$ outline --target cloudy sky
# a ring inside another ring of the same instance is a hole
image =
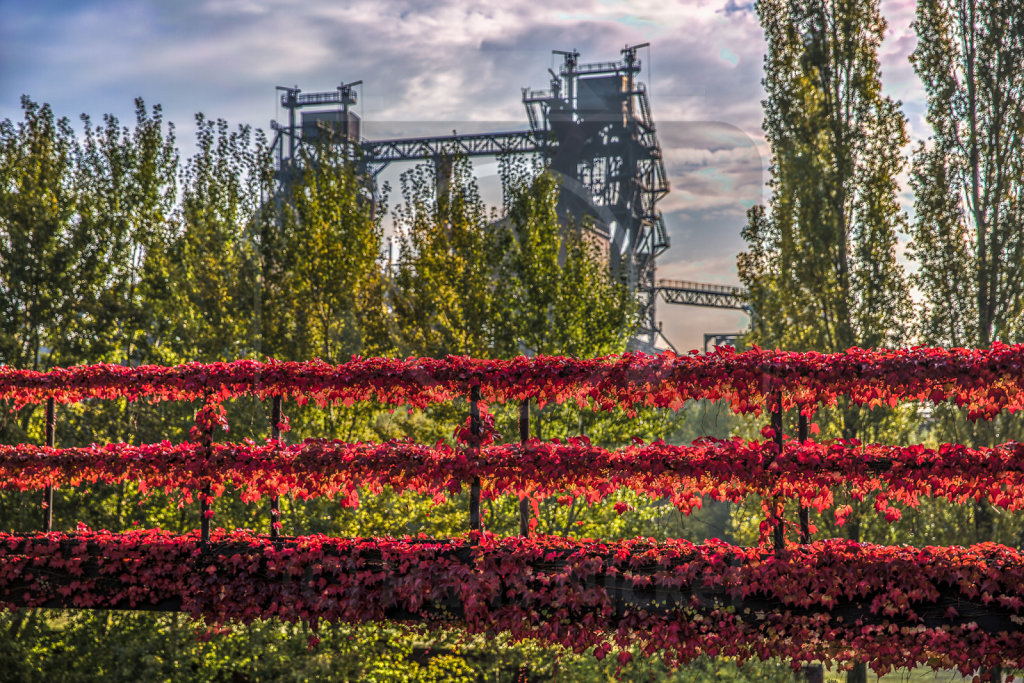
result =
[[[659,263],[659,277],[736,284],[735,257],[744,247],[739,235],[747,207],[764,200],[768,153],[761,129],[763,35],[749,5],[741,0],[565,0],[552,4],[530,0],[508,0],[488,6],[463,0],[432,2],[415,0],[293,1],[235,0],[0,0],[0,118],[20,119],[19,97],[25,93],[75,121],[83,111],[96,119],[109,112],[131,123],[134,97],[161,106],[177,127],[179,145],[185,155],[191,151],[194,113],[266,129],[270,120],[282,115],[275,105],[275,85],[297,85],[305,91],[333,90],[339,83],[363,79],[358,112],[380,132],[415,128],[410,122],[433,122],[444,130],[525,127],[520,88],[547,88],[549,67],[558,65],[550,50],[580,50],[582,62],[617,60],[624,45],[651,42],[640,54],[673,190],[662,204],[673,245]],[[903,102],[913,138],[924,137],[923,92],[906,58],[916,43],[911,28],[914,0],[884,0],[881,7],[890,27],[880,55],[886,92]],[[682,351],[701,346],[704,332],[737,332],[748,324],[743,313],[660,304],[659,312],[667,337]]]

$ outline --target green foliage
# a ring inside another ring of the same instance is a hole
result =
[[[764,128],[772,151],[770,208],[752,207],[743,234],[749,249],[738,258],[739,275],[749,290],[755,312],[748,341],[765,346],[826,352],[842,351],[852,346],[869,347],[901,344],[907,339],[910,311],[904,275],[895,258],[896,234],[906,224],[897,202],[897,176],[906,165],[899,149],[906,144],[905,119],[892,99],[882,95],[877,52],[886,28],[876,2],[797,2],[793,0],[762,0],[755,5],[768,41],[764,84],[767,91]],[[848,438],[892,436],[893,415],[882,411],[865,412],[843,405],[820,416],[826,434]],[[858,516],[853,516],[847,530],[851,538],[859,538]]]
[[[174,127],[168,123],[165,132],[160,106],[155,106],[150,114],[141,100],[136,100],[136,122],[134,128],[120,127],[117,118],[107,115],[102,128],[93,127],[88,117],[82,116],[85,127],[84,139],[77,156],[74,180],[79,192],[78,221],[93,228],[89,243],[79,243],[79,258],[97,260],[97,299],[92,306],[80,310],[76,321],[81,332],[70,337],[91,340],[71,355],[74,360],[103,358],[126,362],[139,359],[138,347],[149,313],[139,287],[153,276],[144,269],[146,256],[158,248],[176,199],[178,155],[174,145]],[[67,359],[55,359],[55,364],[69,364]]]
[[[916,218],[911,228],[910,252],[921,266],[913,281],[922,294],[921,337],[925,343],[955,346],[984,347],[995,341],[1020,342],[1024,331],[1024,238],[1019,227],[1024,223],[1024,159],[1020,153],[1024,124],[1024,14],[1019,3],[931,0],[918,3],[915,26],[920,39],[911,59],[927,93],[927,117],[933,135],[915,149],[911,173]],[[941,439],[981,446],[1024,437],[1018,421],[1004,415],[989,423],[967,424],[962,411],[943,407],[935,410],[933,426]],[[1024,537],[1024,519],[980,502],[964,535],[975,540]]]
[[[451,654],[423,657],[422,635],[397,625],[324,625],[319,632],[321,643],[314,651],[308,647],[310,632],[306,627],[276,622],[260,622],[226,632],[208,630],[181,614],[124,613],[97,611],[69,612],[38,610],[25,613],[9,613],[0,617],[0,628],[17,637],[0,646],[0,657],[18,668],[5,670],[19,681],[50,680],[54,672],[61,672],[62,680],[77,681],[109,680],[114,681],[245,681],[268,680],[295,681],[374,681],[415,680],[421,681],[474,680],[466,659]]]
[[[749,290],[755,312],[749,342],[795,350],[840,351],[855,345],[865,347],[900,344],[905,338],[909,312],[903,273],[895,258],[896,235],[906,221],[898,206],[896,178],[905,165],[900,150],[906,143],[905,122],[896,102],[881,94],[877,51],[886,30],[876,2],[802,2],[795,0],[762,0],[755,5],[768,42],[764,83],[766,90],[764,130],[772,151],[770,208],[752,207],[743,234],[749,249],[738,260],[740,278]]]
[[[601,260],[596,241],[584,227],[561,225],[556,210],[559,188],[556,177],[548,172],[538,172],[506,158],[501,165],[504,194],[505,218],[495,229],[499,260],[495,276],[496,324],[494,345],[498,355],[562,355],[590,357],[623,351],[632,329],[637,308],[628,291]]]
[[[494,270],[492,261],[494,234],[486,228],[495,216],[484,207],[470,163],[465,157],[440,158],[435,166],[421,165],[402,175],[401,184],[404,203],[397,208],[396,217],[400,255],[390,295],[394,315],[391,330],[394,345],[400,356],[415,355],[433,357],[455,354],[489,357],[494,353],[490,342],[495,321],[492,314]]]
[[[200,115],[196,116],[198,153],[188,160],[183,173],[182,198],[164,245],[149,253],[149,265],[157,276],[149,299],[153,311],[151,352],[153,359],[171,363],[183,358],[200,361],[250,357],[259,352],[259,257],[250,225],[256,218],[266,197],[270,156],[262,133],[257,134],[254,144],[248,126],[231,132],[225,120],[211,121]]]
[[[319,630],[320,644],[314,651],[308,648],[309,631],[303,627],[275,622],[256,623],[225,633],[209,631],[180,614],[164,615],[96,611],[68,612],[39,610],[0,615],[0,629],[14,637],[0,641],[0,661],[4,661],[7,680],[48,681],[56,671],[67,681],[259,681],[266,680],[297,681],[478,681],[555,680],[603,681],[622,680],[709,683],[716,681],[762,681],[784,683],[795,679],[784,663],[739,665],[731,659],[700,660],[694,665],[674,672],[634,649],[632,661],[620,668],[613,657],[599,662],[589,652],[577,655],[528,643],[511,643],[505,638],[486,638],[449,630],[430,631],[398,624],[325,625]]]
[[[377,263],[384,231],[364,179],[358,175],[343,146],[323,144],[304,148],[281,199],[275,225],[264,227],[264,234],[268,236],[263,251],[266,273],[263,280],[265,326],[269,333],[265,352],[281,360],[304,360],[316,357],[334,363],[346,361],[354,354],[378,354],[386,350],[382,336],[383,310],[383,277]]]
[[[602,260],[596,242],[583,227],[562,225],[556,212],[559,187],[553,174],[506,158],[500,164],[504,201],[501,215],[484,207],[469,160],[461,156],[414,168],[402,176],[403,203],[396,213],[401,254],[391,293],[394,316],[393,336],[399,353],[434,357],[452,352],[490,358],[542,354],[591,356],[623,351],[635,320],[636,304],[618,278]]]
[[[76,327],[71,321],[76,310],[93,308],[88,305],[98,283],[89,277],[104,253],[99,253],[96,258],[80,258],[82,248],[98,241],[94,226],[75,221],[79,200],[76,185],[71,183],[78,146],[67,118],[56,119],[48,105],[41,106],[26,97],[22,99],[25,120],[16,126],[6,119],[0,126],[0,287],[0,362],[39,370],[50,366],[50,355],[60,356],[64,342],[60,333],[66,323]]]
[[[147,277],[143,261],[165,227],[175,197],[177,164],[172,125],[165,128],[159,106],[150,111],[137,99],[135,128],[121,128],[116,118],[105,116],[103,129],[94,128],[86,116],[83,138],[77,138],[66,119],[56,119],[48,106],[23,97],[24,120],[16,125],[8,120],[0,122],[0,363],[39,369],[77,363],[137,359],[143,324],[153,300],[144,296],[141,288]],[[28,434],[37,411],[28,408],[16,414],[0,410],[0,438],[8,443],[22,440]],[[109,405],[99,409],[104,415],[89,428],[72,419],[71,429],[119,439],[107,428],[115,412]]]
[[[1019,296],[1024,282],[1024,238],[1019,228],[1024,220],[1024,161],[1020,153],[1024,124],[1024,13],[1018,2],[928,0],[918,3],[915,27],[920,39],[911,59],[927,93],[927,118],[934,134],[915,150],[911,181],[915,194],[916,219],[912,227],[912,253],[922,266],[914,281],[924,294],[922,337],[929,343],[986,347],[994,340],[1020,342],[1024,323],[1024,300]]]

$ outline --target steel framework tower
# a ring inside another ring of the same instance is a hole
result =
[[[550,91],[522,91],[532,132],[551,139],[557,144],[550,154],[550,168],[563,178],[559,212],[568,219],[589,221],[608,242],[611,267],[620,271],[642,307],[639,326],[634,337],[634,347],[650,350],[657,346],[659,332],[655,316],[656,287],[656,258],[670,246],[657,202],[670,191],[645,86],[637,78],[642,67],[636,53],[644,44],[624,48],[620,62],[579,64],[579,52],[556,52],[564,58],[558,74],[552,72]]]
[[[633,349],[651,351],[659,347],[660,328],[656,320],[655,303],[660,292],[667,302],[748,310],[741,290],[697,283],[657,282],[655,261],[670,245],[658,203],[670,190],[645,85],[637,79],[642,69],[636,52],[648,44],[624,47],[620,61],[580,64],[578,51],[553,51],[564,59],[558,73],[552,70],[549,90],[522,90],[529,126],[527,130],[477,134],[374,140],[361,139],[359,118],[348,107],[356,103],[355,82],[340,85],[335,91],[303,94],[298,88],[282,88],[281,105],[288,110],[288,125],[272,122],[280,181],[286,182],[298,143],[315,142],[327,134],[360,150],[353,156],[367,176],[374,179],[390,162],[438,160],[456,154],[473,157],[506,154],[541,154],[562,182],[557,211],[566,223],[586,225],[607,244],[608,259],[640,303],[641,315],[632,343]]]

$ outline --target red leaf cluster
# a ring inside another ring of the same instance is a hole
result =
[[[593,445],[583,437],[563,443],[531,440],[525,444],[508,444],[462,449],[440,443],[432,447],[405,441],[354,443],[314,439],[290,446],[279,442],[232,444],[161,443],[137,446],[125,444],[54,449],[25,444],[0,447],[0,489],[22,490],[101,483],[138,482],[141,488],[183,492],[190,501],[193,494],[208,488],[218,496],[229,486],[237,487],[244,502],[289,493],[299,498],[342,496],[345,504],[356,506],[358,486],[377,493],[385,487],[443,498],[479,477],[485,498],[511,494],[538,499],[565,495],[592,503],[606,499],[622,486],[654,498],[667,498],[685,514],[700,506],[703,498],[740,503],[749,494],[790,499],[822,512],[834,504],[833,491],[843,488],[860,500],[873,496],[876,510],[891,520],[900,518],[892,503],[916,506],[921,496],[942,497],[956,503],[984,499],[1009,510],[1024,509],[1024,444],[1009,443],[993,448],[974,448],[948,443],[936,449],[915,446],[862,445],[855,441],[785,443],[781,452],[775,442],[703,439],[691,445],[635,444],[613,452]],[[841,523],[846,517],[840,509],[836,517]]]
[[[873,496],[876,510],[890,522],[901,516],[892,503],[915,506],[922,494],[962,502],[985,499],[1010,510],[1024,508],[1024,445],[1011,443],[992,448],[863,445],[855,441],[775,443],[773,429],[763,431],[764,441],[702,439],[689,446],[639,442],[612,452],[584,439],[496,445],[493,419],[483,410],[477,434],[466,423],[454,430],[458,448],[401,441],[378,444],[312,440],[297,444],[213,444],[214,428],[227,426],[222,401],[236,396],[281,397],[324,405],[368,400],[421,407],[466,396],[476,386],[483,401],[574,402],[597,409],[680,408],[687,399],[725,399],[738,413],[797,408],[807,415],[845,395],[855,404],[895,406],[901,400],[953,401],[973,420],[1024,407],[1024,345],[983,349],[850,350],[835,354],[719,349],[709,355],[635,354],[589,359],[542,357],[504,360],[355,358],[344,364],[239,361],[170,367],[95,365],[36,372],[0,367],[0,398],[17,408],[49,399],[64,403],[91,399],[203,400],[188,442],[53,449],[26,445],[0,446],[0,490],[130,481],[210,501],[234,485],[247,502],[266,496],[342,496],[345,505],[357,505],[356,487],[420,492],[438,499],[478,478],[484,497],[510,493],[541,499],[600,501],[623,486],[690,511],[705,497],[736,502],[753,493],[764,497],[765,533],[782,521],[785,498],[822,511],[833,505],[833,490],[845,486],[857,500]],[[501,538],[475,533],[462,540],[335,539],[317,536],[275,540],[245,532],[215,532],[211,543],[158,531],[112,534],[80,527],[78,534],[0,535],[0,605],[117,608],[172,606],[217,624],[275,617],[304,622],[403,619],[460,623],[473,632],[504,631],[606,656],[613,646],[640,644],[645,653],[663,652],[671,664],[703,655],[788,658],[792,661],[868,659],[877,672],[921,663],[968,672],[980,666],[1024,667],[1024,558],[1015,550],[989,543],[966,548],[896,548],[827,541],[775,550],[640,539],[611,543],[553,538]],[[840,525],[852,511],[846,505],[835,512]]]
[[[984,665],[1024,666],[1024,558],[1019,551],[992,543],[965,548],[919,548],[861,545],[847,541],[822,541],[776,554],[761,548],[742,549],[713,540],[698,546],[682,540],[660,542],[644,539],[609,542],[560,538],[499,538],[486,534],[445,541],[421,539],[344,539],[313,536],[274,540],[242,531],[216,531],[207,545],[195,533],[179,537],[162,531],[54,533],[34,536],[0,534],[0,604],[10,607],[57,606],[111,608],[169,605],[218,625],[274,617],[307,623],[393,619],[459,623],[472,632],[510,632],[512,636],[562,644],[579,652],[593,646],[604,655],[612,646],[640,645],[645,653],[661,652],[673,663],[707,655],[833,661],[864,657],[878,671],[924,663],[958,668],[966,673]]]
[[[970,419],[989,418],[1003,410],[1016,411],[1024,405],[1024,345],[1009,346],[997,343],[988,349],[949,349],[917,347],[897,350],[850,349],[844,353],[789,352],[754,349],[739,354],[726,346],[708,354],[676,355],[670,352],[654,355],[635,353],[587,359],[547,356],[487,360],[456,356],[406,359],[358,358],[335,366],[322,362],[262,362],[247,360],[222,363],[130,367],[102,364],[39,372],[0,367],[0,399],[12,400],[16,407],[52,398],[64,404],[90,398],[173,400],[218,399],[241,396],[288,396],[322,405],[368,400],[419,407],[468,395],[470,386],[479,384],[483,401],[502,402],[531,398],[541,403],[573,401],[605,410],[651,406],[677,409],[688,399],[725,399],[739,413],[774,409],[780,395],[783,407],[812,412],[817,405],[833,405],[841,394],[862,405],[893,405],[902,400],[952,401],[967,408]]]

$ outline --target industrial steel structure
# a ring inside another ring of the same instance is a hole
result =
[[[606,244],[610,265],[619,272],[641,306],[641,316],[631,347],[651,351],[666,343],[656,320],[655,304],[659,292],[668,303],[748,310],[743,291],[735,287],[656,280],[656,260],[670,245],[658,203],[670,190],[645,84],[637,80],[642,68],[636,52],[647,43],[623,48],[621,61],[581,64],[578,51],[553,51],[564,60],[558,72],[549,69],[551,79],[548,90],[522,89],[529,127],[525,130],[367,141],[360,136],[360,119],[349,107],[356,103],[355,82],[340,85],[334,92],[303,93],[296,87],[281,87],[281,104],[288,112],[288,124],[272,123],[280,180],[286,182],[298,144],[317,141],[326,134],[354,149],[353,159],[371,179],[392,162],[434,160],[461,154],[470,157],[510,154],[540,154],[562,183],[557,211],[563,220],[588,225]]]
[[[740,287],[687,281],[669,280],[662,279],[658,284],[658,290],[668,303],[749,311],[749,305],[746,300],[745,292]]]

